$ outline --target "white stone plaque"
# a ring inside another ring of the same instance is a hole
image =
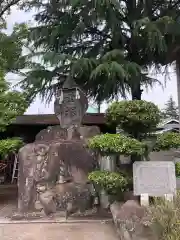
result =
[[[142,194],[148,194],[149,196],[162,197],[166,195],[167,194],[171,194],[175,195],[176,193],[176,184],[175,169],[175,165],[173,162],[167,161],[160,162],[156,161],[152,162],[135,162],[133,165],[133,175],[134,191],[134,195],[139,196]]]

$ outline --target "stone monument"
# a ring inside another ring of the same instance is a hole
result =
[[[68,129],[75,126],[76,127],[80,127],[81,123],[81,121],[88,107],[88,102],[86,96],[83,92],[71,78],[68,78],[61,89],[56,89],[56,99],[54,105],[54,110],[60,122],[60,126],[63,128]]]
[[[144,205],[148,205],[149,201],[149,196],[160,197],[166,197],[167,200],[172,200],[174,195],[176,194],[176,186],[175,167],[174,163],[169,161],[160,162],[156,161],[152,162],[135,162],[133,165],[133,173],[134,191],[134,195],[139,196],[141,196],[141,204]]]
[[[72,79],[68,78],[61,89],[56,89],[56,99],[54,105],[55,113],[60,122],[60,126],[53,126],[41,131],[36,137],[35,142],[27,145],[20,149],[19,154],[18,199],[18,214],[14,214],[14,218],[22,217],[26,217],[35,212],[43,212],[47,215],[56,213],[59,211],[65,211],[66,214],[79,210],[82,212],[92,207],[92,187],[87,178],[89,172],[93,170],[97,163],[96,158],[92,152],[86,148],[86,142],[89,131],[92,138],[92,132],[96,135],[100,133],[98,127],[81,127],[81,121],[88,107],[88,102],[86,96],[83,92]]]

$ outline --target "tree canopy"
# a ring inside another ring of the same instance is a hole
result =
[[[27,29],[25,24],[15,24],[12,33],[8,34],[6,32],[6,21],[5,21],[7,14],[9,14],[12,6],[16,6],[17,3],[23,1],[9,0],[4,1],[0,1],[0,132],[6,131],[6,127],[14,121],[18,115],[23,115],[29,104],[27,100],[27,94],[24,92],[20,92],[11,89],[11,85],[6,81],[5,77],[7,73],[20,73],[21,69],[24,69],[25,65],[26,58],[22,55],[23,49],[25,42],[24,42]],[[19,148],[23,145],[23,141],[18,138],[13,138],[11,139],[6,139],[0,140],[0,159],[6,158],[8,154],[17,152]],[[0,170],[4,168],[6,164],[0,164]],[[0,139],[4,138],[0,134]]]
[[[6,81],[5,77],[7,73],[20,73],[21,69],[24,69],[25,65],[26,58],[22,54],[24,43],[25,36],[27,32],[26,24],[15,24],[15,25],[11,34],[7,34],[5,30],[6,30],[6,24],[2,24],[0,28],[0,132],[5,130],[7,126],[13,122],[18,115],[22,115],[28,107],[29,103],[27,100],[27,96],[26,92],[19,92],[15,90],[12,90],[12,85]]]
[[[36,62],[25,79],[20,85],[26,89],[29,89],[34,97],[36,94],[40,93],[44,96],[52,95],[52,85],[56,82],[61,82],[62,76],[70,74],[88,93],[92,97],[99,101],[116,97],[119,93],[124,96],[130,91],[133,99],[141,99],[141,86],[152,86],[156,80],[152,79],[147,76],[148,68],[154,64],[157,67],[162,64],[166,64],[167,54],[174,44],[174,40],[179,34],[177,26],[180,6],[180,1],[176,0],[149,0],[145,1],[135,0],[125,0],[121,1],[117,0],[98,0],[79,0],[75,1],[69,0],[67,1],[50,1],[45,4],[40,1],[35,1],[30,7],[34,7],[38,6],[38,12],[35,17],[35,21],[39,24],[35,27],[30,29],[30,39],[33,44],[34,49],[32,56],[35,51],[37,56],[41,56],[41,60],[43,65]]]
[[[22,54],[23,48],[25,44],[24,40],[27,33],[27,28],[26,24],[16,24],[13,29],[12,34],[8,34],[4,31],[7,29],[3,25],[1,29],[0,27],[0,65],[1,71],[3,68],[3,72],[7,73],[8,72],[19,73],[21,69],[24,69],[25,65],[26,59]]]
[[[21,93],[17,91],[10,91],[7,83],[5,80],[4,75],[1,71],[0,74],[0,131],[4,131],[9,124],[13,122],[18,115],[23,115],[28,106],[28,101],[27,103],[25,94]]]

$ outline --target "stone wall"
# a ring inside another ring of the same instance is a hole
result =
[[[150,153],[150,157],[151,161],[174,161],[175,155],[175,150],[172,149],[172,150],[167,151],[153,152]]]

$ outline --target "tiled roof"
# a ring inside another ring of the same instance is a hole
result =
[[[20,125],[54,125],[59,124],[59,121],[55,114],[39,114],[37,115],[28,115],[18,116],[13,124]],[[106,122],[105,117],[103,113],[86,113],[82,121],[82,124],[89,125],[89,124],[96,125],[96,124],[98,125],[105,124]]]
[[[177,119],[167,118],[169,119],[165,119],[158,124],[158,128],[162,128],[163,127],[167,124],[171,123],[172,122],[176,122],[178,125],[179,121]]]

